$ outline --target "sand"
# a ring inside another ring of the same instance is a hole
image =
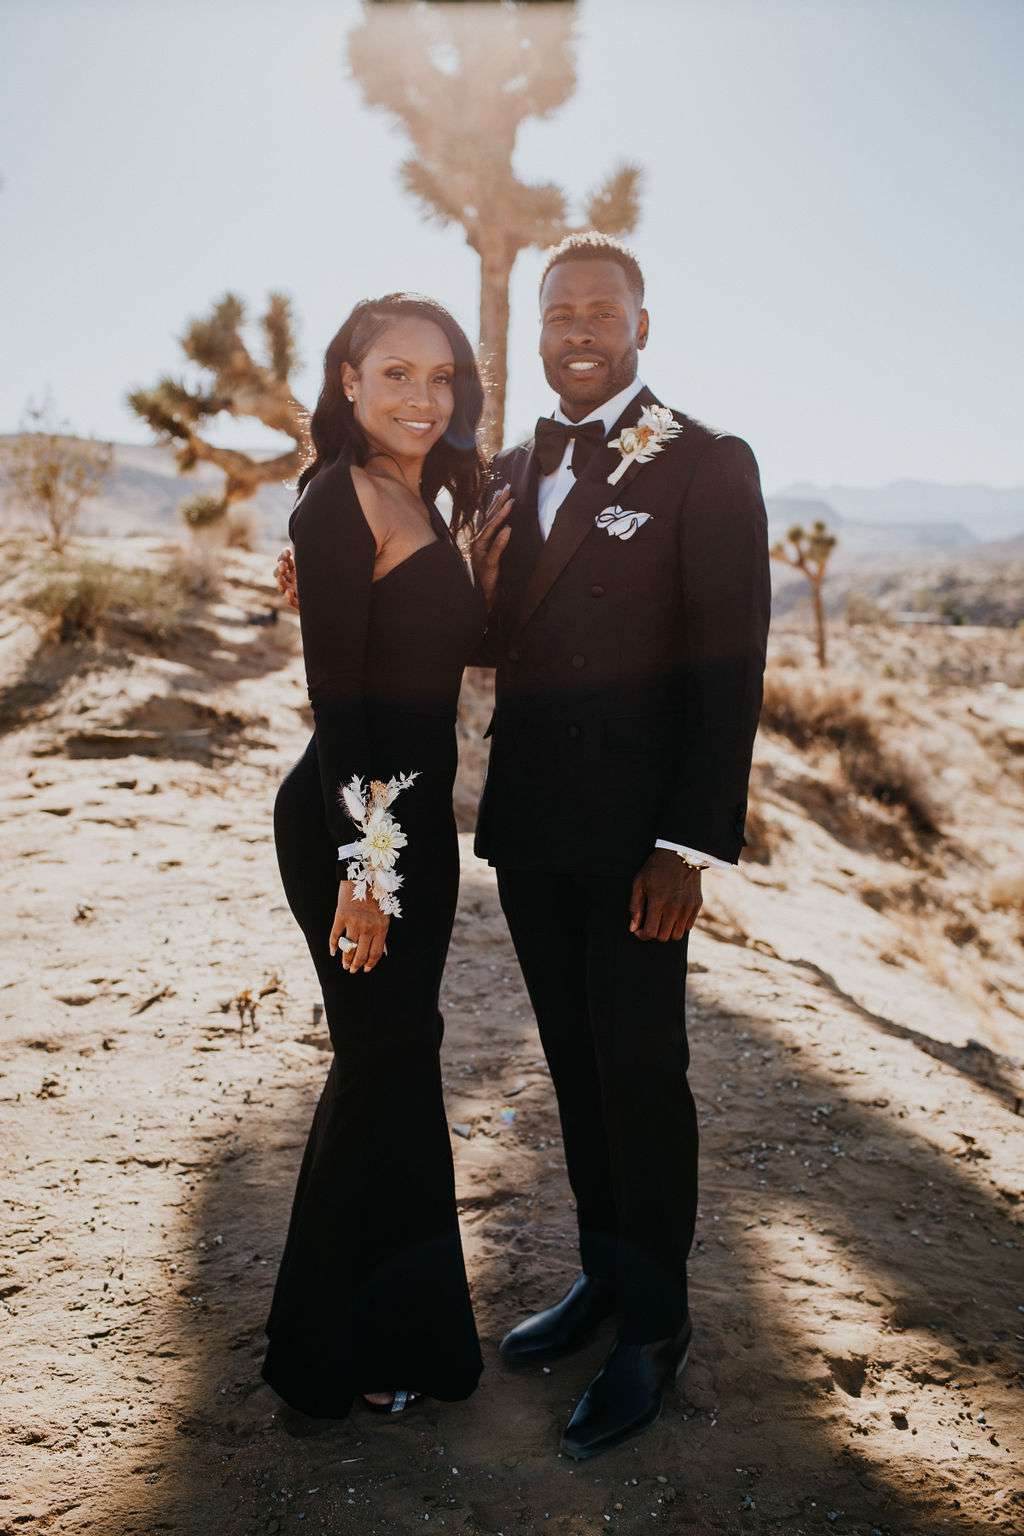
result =
[[[669,1532],[1007,1533],[1024,1529],[1020,1371],[1024,1320],[1021,913],[989,899],[991,881],[1024,850],[1019,637],[855,631],[836,639],[837,675],[858,675],[887,696],[886,726],[912,744],[944,806],[944,836],[926,848],[905,835],[898,811],[843,798],[834,762],[765,732],[753,782],[759,837],[741,869],[705,877],[706,909],[691,946],[688,1021],[702,1134],[701,1213],[691,1271],[695,1341],[690,1365],[650,1433],[584,1466],[558,1456],[558,1432],[612,1338],[550,1368],[509,1373],[495,1351],[507,1326],[560,1294],[576,1272],[572,1219],[553,1098],[488,869],[472,857],[469,833],[487,685],[471,677],[465,706],[463,895],[446,979],[444,1069],[463,1232],[487,1368],[478,1394],[464,1405],[419,1404],[397,1423],[361,1412],[302,1437],[259,1376],[262,1332],[302,1147],[329,1058],[314,978],[279,886],[269,823],[276,785],[309,736],[295,619],[251,624],[274,608],[265,556],[233,555],[221,600],[197,608],[181,636],[161,646],[118,632],[93,647],[40,651],[9,580],[1,633],[2,699],[2,1114],[7,1214],[1,1255],[0,1532],[248,1536],[307,1530],[368,1536],[436,1529],[471,1536]],[[775,635],[772,666],[811,676],[803,635]],[[151,541],[120,541],[110,558],[160,561],[167,552]]]

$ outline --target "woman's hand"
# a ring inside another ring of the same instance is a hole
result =
[[[292,608],[298,612],[299,606],[296,572],[293,555],[291,549],[285,548],[279,555],[274,570],[274,576],[277,587],[282,596],[286,598]]]
[[[470,549],[471,562],[475,581],[483,595],[488,611],[492,609],[496,594],[501,557],[508,543],[511,531],[507,519],[515,500],[511,496],[510,486],[506,484],[494,496],[487,510],[483,523],[473,539]]]
[[[372,896],[360,901],[353,898],[354,882],[342,879],[339,886],[337,907],[329,941],[330,952],[333,957],[339,951],[339,939],[343,936],[354,942],[355,948],[341,948],[341,965],[352,974],[359,970],[371,971],[384,953],[390,917],[382,912]]]

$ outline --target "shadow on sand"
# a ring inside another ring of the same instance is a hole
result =
[[[476,878],[460,911],[452,957],[475,953],[501,973],[480,1015],[468,1000],[449,1006],[445,1056],[450,1106],[469,1080],[497,1105],[526,1065],[515,1141],[475,1138],[458,1149],[463,1225],[487,1366],[481,1390],[465,1405],[424,1404],[393,1424],[360,1412],[306,1440],[284,1434],[277,1400],[259,1380],[265,1318],[301,1150],[328,1058],[277,1087],[273,1113],[240,1152],[210,1169],[194,1213],[195,1234],[223,1233],[224,1247],[206,1251],[185,1283],[203,1295],[188,1363],[189,1400],[169,1430],[164,1474],[144,1509],[124,1510],[120,1532],[250,1536],[307,1529],[386,1536],[426,1528],[469,1533],[557,1532],[564,1536],[657,1529],[702,1533],[822,1531],[969,1536],[1012,1528],[1011,1498],[980,1516],[981,1497],[996,1493],[986,1459],[968,1454],[969,1424],[958,1434],[963,1464],[954,1472],[948,1431],[914,1443],[916,1409],[949,1384],[991,1386],[1005,1363],[1013,1286],[1019,1283],[1019,1232],[1005,1200],[969,1166],[939,1152],[906,1120],[843,1095],[811,1052],[787,1046],[777,1024],[716,1009],[691,956],[693,1078],[702,1114],[702,1216],[691,1270],[697,1332],[691,1366],[658,1425],[634,1443],[580,1468],[556,1457],[559,1427],[608,1346],[608,1337],[547,1373],[509,1374],[496,1359],[496,1340],[514,1318],[561,1291],[576,1267],[555,1111],[529,1018],[491,886]],[[757,956],[742,978],[748,994],[766,974],[784,997],[809,984],[784,962]],[[759,1073],[768,1097],[721,1103],[731,1074]],[[871,1402],[896,1374],[912,1407],[904,1420]],[[834,991],[835,1013],[851,1040],[864,1015]],[[700,953],[724,969],[726,952],[708,939]],[[870,1202],[864,1200],[864,1167],[873,1164]],[[922,1265],[921,1232],[928,1225],[929,1257]],[[478,1145],[487,1178],[474,1176]]]

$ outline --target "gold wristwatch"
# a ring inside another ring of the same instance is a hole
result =
[[[707,870],[710,866],[710,861],[706,859],[702,860],[697,860],[678,850],[674,850],[688,867],[700,871]]]

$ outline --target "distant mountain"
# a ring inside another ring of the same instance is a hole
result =
[[[770,539],[780,539],[795,520],[807,524],[819,517],[838,534],[839,544],[829,563],[823,594],[827,613],[837,618],[849,612],[852,603],[863,613],[874,611],[880,616],[929,615],[949,623],[969,623],[1013,627],[1024,622],[1024,534],[1001,540],[979,540],[960,524],[867,523],[841,517],[821,499],[786,497],[768,499]],[[771,561],[772,611],[775,618],[809,610],[809,589],[805,576],[776,561]]]
[[[998,559],[998,547],[987,540],[1013,540],[1024,535],[1024,487],[1001,490],[979,485],[958,487],[903,480],[881,488],[830,487],[824,490],[802,481],[767,499],[770,538],[781,539],[794,522],[808,523],[819,517],[840,537],[833,568],[879,559],[900,565],[929,555],[965,555],[973,551]],[[171,450],[153,445],[115,444],[115,468],[104,494],[89,504],[82,521],[83,532],[178,534],[181,530],[180,505],[198,491],[220,491],[224,475],[213,466],[201,463],[191,475],[179,475]],[[283,543],[295,495],[291,485],[265,485],[249,504],[257,514],[264,542]],[[0,508],[5,500],[0,462]]]
[[[1000,488],[977,484],[951,485],[915,480],[900,480],[881,487],[818,486],[807,482],[798,482],[782,488],[772,500],[826,503],[844,518],[875,524],[959,524],[978,540],[1011,538],[1024,532],[1024,486]]]
[[[180,504],[200,491],[219,493],[224,481],[223,473],[210,464],[200,464],[188,476],[178,473],[172,450],[154,445],[116,444],[114,468],[104,493],[87,504],[80,524],[82,532],[124,535],[134,533],[174,535],[184,531],[179,512]],[[285,484],[265,486],[246,504],[256,512],[265,541],[278,542],[286,540],[288,516],[294,501],[294,490]],[[2,465],[0,461],[0,506],[5,503]]]
[[[839,539],[835,560],[844,562],[849,559],[891,553],[969,548],[979,542],[975,534],[960,522],[868,521],[843,516],[830,502],[820,498],[785,495],[766,498],[770,537],[773,542],[784,537],[789,527],[797,523],[807,526],[816,520],[822,520]]]
[[[833,531],[837,533],[846,521],[835,508],[826,501],[818,498],[782,495],[765,497],[771,529],[791,526],[796,522],[806,526],[817,520],[823,521]]]

